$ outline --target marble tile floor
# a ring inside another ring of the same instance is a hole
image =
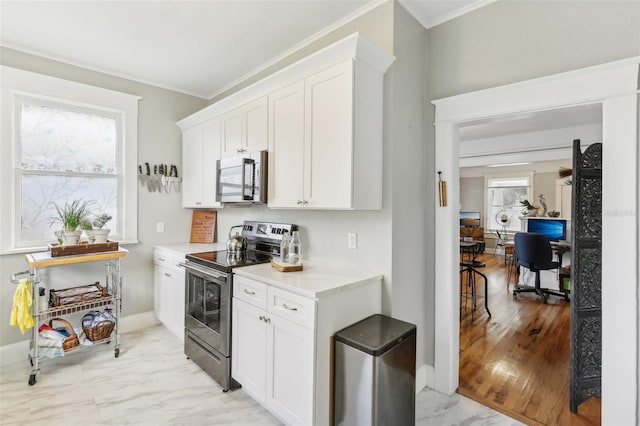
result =
[[[220,386],[184,356],[181,342],[164,327],[159,325],[123,335],[121,340],[120,357],[114,358],[112,345],[103,345],[66,357],[42,362],[38,382],[33,386],[27,385],[30,369],[28,361],[8,365],[0,369],[0,425],[59,426],[156,425],[279,425],[279,421],[241,390],[223,393]],[[520,425],[521,423],[457,394],[450,397],[427,389],[417,394],[416,425]]]

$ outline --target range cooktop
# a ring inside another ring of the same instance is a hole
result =
[[[220,270],[229,271],[234,267],[248,266],[254,264],[267,263],[273,258],[272,254],[252,250],[248,250],[242,255],[238,255],[230,254],[226,251],[212,251],[188,254],[186,257],[189,261],[205,266]]]

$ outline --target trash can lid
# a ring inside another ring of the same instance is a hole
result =
[[[374,356],[378,356],[383,354],[404,340],[411,335],[416,333],[416,325],[379,314],[375,314],[356,323],[340,331],[335,334],[335,340]]]

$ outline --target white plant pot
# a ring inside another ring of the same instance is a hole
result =
[[[78,239],[79,241],[81,234],[82,236],[82,231],[80,230],[72,231],[62,230],[61,235],[62,245],[73,245],[78,244]]]
[[[86,231],[88,239],[90,243],[103,243],[107,242],[107,239],[110,232],[110,229],[95,229],[91,230]]]

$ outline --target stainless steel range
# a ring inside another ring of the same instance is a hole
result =
[[[232,254],[225,251],[216,251],[188,254],[184,265],[186,272],[185,284],[186,294],[185,325],[185,354],[222,386],[224,392],[239,386],[231,377],[231,311],[233,276],[233,268],[268,262],[274,257],[278,257],[283,234],[297,229],[297,225],[277,223],[245,221],[242,230],[242,235],[247,241],[247,251],[240,254]]]

